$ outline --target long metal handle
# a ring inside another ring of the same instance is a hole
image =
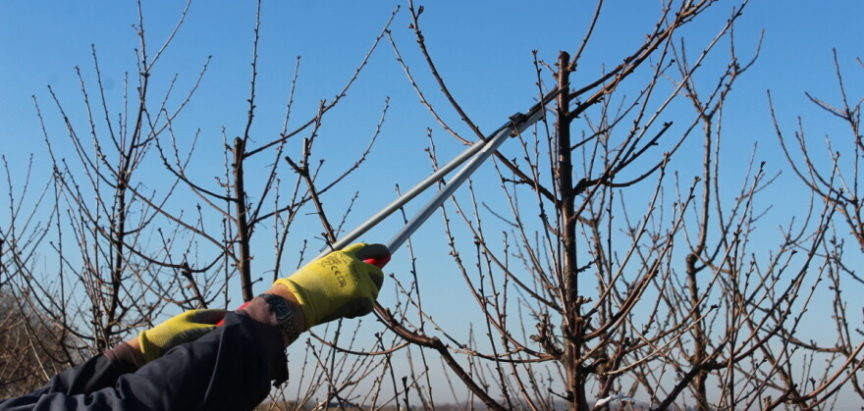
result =
[[[473,144],[457,156],[413,187],[404,193],[398,198],[350,232],[341,238],[325,251],[320,257],[332,250],[338,250],[345,247],[354,241],[367,231],[382,221],[387,217],[438,181],[469,159],[476,155],[490,140],[485,140]]]
[[[547,94],[524,114],[518,113],[510,117],[509,121],[494,132],[482,142],[477,142],[380,211],[356,228],[344,236],[323,252],[318,258],[322,257],[332,250],[342,249],[432,185],[443,178],[447,174],[463,163],[469,161],[447,184],[443,189],[439,192],[386,244],[392,254],[404,243],[459,186],[485,161],[493,154],[508,137],[518,135],[541,118],[544,112],[545,105],[552,101],[561,91],[556,89]]]
[[[486,143],[476,156],[471,159],[418,213],[415,217],[411,220],[386,244],[392,254],[433,214],[435,210],[443,204],[474,172],[484,162],[510,137],[517,135],[539,120],[543,113],[543,107],[538,104],[537,109],[533,109],[526,115],[519,115],[511,117],[512,121],[497,131]]]
[[[500,131],[488,141],[478,155],[472,158],[470,162],[465,165],[407,224],[386,244],[391,253],[396,251],[434,212],[438,208],[448,199],[463,182],[467,180],[470,176],[506,139],[510,137],[511,129],[508,127]]]

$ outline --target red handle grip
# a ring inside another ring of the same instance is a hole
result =
[[[379,258],[370,258],[362,261],[364,261],[364,262],[375,266],[379,268],[382,268],[390,261],[391,257],[388,253],[386,256]]]

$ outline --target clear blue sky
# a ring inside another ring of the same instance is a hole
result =
[[[0,5],[0,139],[16,142],[15,154],[44,152],[30,97],[35,94],[43,104],[49,103],[45,85],[52,84],[63,100],[76,103],[80,95],[73,67],[79,64],[88,76],[92,73],[89,45],[96,44],[110,92],[119,98],[123,72],[134,71],[133,48],[138,46],[131,26],[137,19],[133,2],[113,1],[65,2],[3,1]],[[558,50],[574,50],[593,8],[573,2],[544,2],[532,7],[516,1],[478,2],[447,1],[429,5],[423,19],[431,50],[452,89],[472,117],[486,130],[496,127],[509,113],[524,108],[534,93],[530,50],[538,48],[540,57],[552,61]],[[811,109],[802,95],[806,89],[823,96],[834,92],[830,51],[836,46],[847,69],[854,66],[853,58],[861,54],[861,2],[753,2],[736,30],[741,55],[748,55],[760,30],[767,31],[761,59],[736,88],[730,128],[747,139],[769,138],[770,126],[765,120],[765,89],[773,90],[781,113],[788,117]],[[319,99],[331,97],[346,79],[397,2],[304,2],[266,2],[263,7],[258,126],[264,136],[279,125],[296,56],[303,56],[296,119],[309,117]],[[155,74],[155,84],[164,84],[171,75],[179,73],[181,86],[189,83],[209,54],[214,58],[203,85],[184,123],[212,133],[224,124],[236,135],[244,118],[249,74],[250,40],[255,8],[245,2],[214,1],[192,3],[189,18]],[[419,106],[386,44],[376,54],[350,96],[352,105],[327,124],[333,133],[369,135],[387,95],[392,98],[392,108],[383,138],[387,160],[374,163],[386,173],[390,163],[410,165],[419,157],[404,156],[402,142],[416,140],[433,121]],[[581,72],[574,75],[574,80],[594,78],[601,65],[615,65],[624,52],[638,44],[656,14],[656,1],[620,1],[608,2]],[[163,40],[183,6],[178,2],[145,2],[145,20],[152,48]],[[716,11],[688,31],[694,44],[713,34],[730,6],[719,3]],[[392,29],[408,61],[418,62],[404,11]],[[421,65],[414,70],[433,97],[438,98]]]
[[[20,172],[27,155],[34,152],[38,164],[47,164],[46,151],[30,96],[35,95],[43,106],[53,139],[66,138],[45,87],[50,83],[75,115],[80,116],[80,91],[73,67],[80,65],[88,80],[92,79],[91,43],[97,47],[110,100],[119,105],[124,72],[135,72],[133,49],[138,46],[132,24],[137,22],[136,7],[132,1],[39,1],[3,0],[0,4],[0,152],[9,158],[15,172]],[[738,83],[726,114],[727,139],[748,149],[758,141],[760,158],[767,161],[769,170],[785,169],[769,119],[765,90],[772,90],[782,120],[791,128],[796,114],[807,115],[807,126],[817,134],[830,133],[836,126],[827,116],[816,113],[804,96],[804,90],[832,100],[837,96],[830,50],[836,47],[849,80],[861,73],[853,58],[864,55],[863,2],[850,0],[825,2],[797,1],[756,1],[747,8],[736,29],[738,53],[750,57],[761,29],[766,32],[760,60]],[[425,5],[424,28],[430,50],[449,85],[468,113],[486,131],[494,129],[515,111],[529,107],[535,94],[531,49],[538,49],[540,58],[553,62],[559,50],[575,50],[593,10],[592,2],[556,1],[437,1]],[[330,99],[348,78],[399,1],[308,1],[290,2],[264,1],[259,65],[258,114],[253,139],[264,143],[279,130],[296,56],[302,56],[294,124],[314,114],[319,99]],[[340,146],[327,152],[327,161],[336,165],[364,147],[377,122],[386,97],[391,97],[391,109],[377,148],[363,172],[364,177],[349,184],[363,193],[349,226],[360,221],[391,199],[394,183],[407,188],[427,173],[425,128],[433,126],[443,158],[451,156],[462,148],[437,129],[433,118],[419,105],[388,44],[383,43],[343,104],[325,122],[323,145]],[[156,97],[176,72],[180,89],[187,89],[209,55],[213,59],[201,87],[178,127],[188,133],[199,127],[206,142],[196,157],[203,164],[221,160],[221,126],[232,137],[242,132],[247,108],[252,31],[255,15],[254,2],[200,0],[192,4],[187,21],[153,75]],[[612,67],[641,41],[655,19],[658,0],[608,0],[581,70],[573,75],[574,83],[595,78],[603,66]],[[151,53],[172,28],[183,7],[182,2],[152,1],[143,4]],[[442,101],[419,59],[404,9],[392,27],[394,37],[427,92],[438,102]],[[691,44],[703,44],[717,31],[731,9],[731,2],[720,1],[715,10],[685,31]],[[429,278],[427,300],[448,296],[450,273]],[[801,188],[787,171],[768,197]],[[801,211],[794,204],[774,206],[778,222]],[[439,312],[446,315],[474,306],[452,301]],[[339,201],[351,197],[348,189],[325,204],[338,209]],[[385,241],[397,226],[390,223],[377,232]],[[708,62],[704,78],[711,82],[719,69]],[[862,95],[860,82],[849,81],[852,95]],[[47,179],[48,167],[37,167],[35,179]],[[443,104],[438,105],[455,125],[458,118]],[[435,253],[447,253],[440,241],[433,241]]]

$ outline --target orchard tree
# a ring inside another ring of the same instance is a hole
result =
[[[758,226],[768,210],[760,194],[777,179],[753,151],[749,158],[724,130],[724,108],[734,99],[733,86],[757,62],[762,40],[739,42],[733,35],[736,22],[747,13],[748,0],[728,4],[710,0],[667,0],[660,3],[656,22],[645,28],[644,41],[610,61],[587,60],[608,3],[596,1],[580,39],[556,55],[533,54],[537,101],[555,99],[535,126],[516,136],[487,164],[499,192],[489,195],[489,180],[476,180],[437,211],[452,264],[431,263],[410,244],[401,252],[410,272],[391,276],[372,320],[338,322],[312,330],[305,341],[295,342],[289,385],[275,390],[269,408],[303,409],[309,406],[354,403],[372,409],[405,408],[446,409],[434,391],[451,391],[457,408],[518,409],[585,409],[637,405],[660,409],[691,406],[699,409],[826,408],[847,385],[859,393],[860,342],[840,284],[861,281],[847,262],[837,220],[846,223],[859,245],[864,243],[857,187],[860,103],[835,107],[813,97],[813,102],[850,125],[855,156],[848,165],[836,154],[826,169],[814,161],[801,131],[794,138],[803,156],[795,157],[779,124],[776,128],[792,169],[813,193],[808,216],[790,223],[776,244],[766,244]],[[366,140],[323,144],[332,113],[342,107],[373,55],[390,53],[436,126],[427,129],[424,143],[431,170],[439,167],[439,146],[450,143],[477,145],[489,137],[465,108],[440,68],[424,31],[424,7],[409,0],[404,11],[394,10],[336,94],[320,100],[311,116],[299,119],[294,101],[302,60],[293,67],[281,128],[259,123],[262,4],[257,2],[242,124],[221,125],[221,135],[186,125],[185,116],[206,81],[211,60],[205,58],[196,76],[164,78],[157,69],[181,32],[190,8],[188,2],[171,31],[155,47],[139,1],[135,71],[126,75],[120,101],[104,86],[102,56],[94,45],[89,66],[77,69],[79,96],[63,95],[53,88],[34,100],[46,148],[52,178],[46,185],[17,187],[7,166],[8,217],[0,231],[0,294],[5,312],[0,387],[12,396],[157,322],[161,315],[191,308],[233,306],[232,295],[247,300],[341,237],[359,194],[350,181],[362,177],[391,107],[387,98]],[[464,281],[452,291],[474,302],[481,319],[466,332],[446,328],[420,278],[434,269],[446,268]],[[815,342],[800,325],[830,290],[837,334]],[[688,27],[714,33],[706,39],[690,40]],[[413,38],[413,58],[404,56],[403,35]],[[352,146],[353,158],[336,157],[336,149]],[[707,16],[725,16],[718,27],[709,27]],[[223,146],[217,159],[201,146]],[[747,170],[742,177],[730,177],[729,167]],[[312,222],[321,228],[295,234]],[[13,356],[29,360],[11,368]],[[825,372],[811,365],[826,360]]]

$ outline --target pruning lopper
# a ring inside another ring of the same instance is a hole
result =
[[[465,164],[453,177],[386,245],[392,255],[471,175],[484,162],[499,148],[508,137],[518,135],[543,117],[545,106],[559,94],[560,90],[556,89],[548,93],[525,113],[520,112],[510,116],[507,122],[483,140],[473,144],[463,152],[353,230],[337,241],[317,258],[322,257],[331,251],[340,250],[351,243],[380,222],[459,166]],[[389,257],[383,260],[368,259],[364,261],[382,268],[389,261]]]
[[[507,138],[518,135],[543,117],[546,105],[559,95],[560,90],[556,88],[548,93],[525,113],[520,112],[510,116],[507,122],[481,141],[474,143],[460,154],[409,190],[363,223],[330,246],[315,259],[321,258],[332,251],[340,250],[351,243],[459,166],[465,164],[453,177],[386,245],[391,255],[381,259],[368,259],[363,261],[381,268],[389,262],[391,256],[433,213],[440,206],[500,147]],[[237,308],[242,310],[248,302]]]

